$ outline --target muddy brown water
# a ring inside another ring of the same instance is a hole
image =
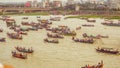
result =
[[[81,28],[83,29],[75,31],[77,32],[77,36],[78,38],[82,38],[82,34],[84,33],[88,33],[90,35],[95,35],[99,34],[104,35],[109,35],[109,38],[99,39],[101,40],[96,40],[94,44],[76,43],[71,40],[72,37],[69,37],[65,36],[65,38],[58,41],[60,42],[59,44],[45,43],[44,44],[43,39],[47,37],[46,35],[47,31],[45,29],[41,29],[37,31],[29,31],[27,36],[23,36],[23,40],[17,40],[11,39],[7,37],[6,32],[11,31],[6,26],[5,22],[0,20],[0,28],[1,26],[4,30],[4,32],[2,33],[0,33],[0,36],[5,37],[6,37],[6,42],[0,42],[0,62],[3,63],[12,65],[16,68],[80,68],[85,65],[88,64],[92,65],[96,64],[102,60],[103,60],[104,64],[104,68],[120,68],[120,55],[115,55],[100,53],[96,52],[95,50],[98,46],[103,47],[117,48],[120,49],[120,27],[113,27],[101,25],[101,22],[105,20],[103,19],[96,19],[97,22],[95,23],[90,23],[88,24],[93,24],[96,26],[94,27],[83,27]],[[13,48],[16,46],[29,47],[33,47],[34,51],[36,51],[32,54],[28,54],[28,59],[24,60],[17,58],[12,57],[11,55],[11,51],[16,49]],[[68,19],[64,20],[63,18],[64,18],[63,16],[61,21],[54,21],[52,27],[56,27],[59,25],[66,25],[70,27],[70,28],[74,30],[75,28],[81,26],[82,24],[89,23],[84,20],[76,19]],[[15,19],[17,24],[20,24],[23,16],[10,16]],[[36,16],[29,16],[29,18],[30,19],[26,20],[30,22],[33,21],[37,22],[37,20]],[[51,17],[49,16],[41,16],[42,19],[48,19]]]

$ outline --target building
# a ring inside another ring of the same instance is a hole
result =
[[[75,4],[75,1],[73,0],[67,0],[67,5]]]
[[[28,1],[25,3],[25,7],[31,7],[32,5],[32,1]]]
[[[110,9],[116,8],[114,9],[120,9],[120,0],[107,0],[107,4]]]
[[[45,8],[50,7],[50,0],[42,0],[42,7]]]
[[[60,7],[62,7],[62,1],[60,0],[53,0],[53,6],[57,8]]]
[[[37,0],[34,0],[32,3],[32,7],[38,7],[38,3]]]
[[[88,0],[89,3],[97,4],[97,0]]]
[[[80,6],[78,5],[75,6],[75,11],[79,11],[80,10]]]

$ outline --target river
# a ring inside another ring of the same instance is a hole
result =
[[[113,27],[101,25],[101,22],[105,20],[103,19],[96,18],[96,23],[90,23],[95,25],[95,27],[83,27],[81,28],[83,29],[75,31],[77,32],[77,37],[80,38],[81,38],[83,33],[85,33],[95,35],[99,34],[104,35],[108,35],[109,37],[110,38],[99,39],[101,40],[96,40],[94,44],[77,43],[71,40],[72,37],[69,37],[65,36],[65,38],[58,41],[61,43],[57,44],[45,43],[44,44],[43,39],[47,37],[46,35],[47,31],[44,29],[40,29],[37,31],[29,31],[27,36],[23,35],[23,40],[17,40],[11,39],[7,37],[6,32],[10,31],[6,26],[5,22],[0,20],[0,28],[1,26],[4,30],[4,32],[2,33],[0,33],[0,36],[5,37],[6,37],[6,42],[0,42],[0,62],[5,64],[9,64],[13,66],[15,67],[13,68],[80,68],[85,65],[87,64],[94,65],[103,60],[104,64],[104,68],[120,68],[120,55],[115,55],[100,53],[96,52],[95,48],[99,47],[97,46],[104,47],[116,48],[120,49],[120,27]],[[32,54],[28,54],[28,59],[23,60],[21,59],[12,57],[11,52],[12,50],[16,50],[13,48],[16,46],[29,47],[33,47],[34,51],[36,51]],[[66,19],[65,21],[63,15],[62,17],[61,15],[62,19],[61,21],[53,21],[53,23],[52,27],[56,27],[59,25],[66,25],[70,27],[70,28],[74,30],[75,28],[81,26],[82,24],[86,24],[89,22],[87,22],[84,20],[77,19],[73,18],[74,19]],[[15,19],[17,24],[20,24],[23,16],[10,16]],[[31,21],[37,22],[37,20],[36,16],[28,16],[30,18],[26,21],[32,22]],[[49,16],[41,16],[41,19],[48,19],[51,17]]]

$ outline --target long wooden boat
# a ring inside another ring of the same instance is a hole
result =
[[[0,38],[0,42],[5,42],[5,38]]]
[[[80,68],[103,68],[104,64],[103,66],[103,61],[100,62],[96,65],[89,65],[89,64],[82,67]]]
[[[44,38],[44,42],[53,43],[59,43],[59,41],[57,40],[51,40],[46,38],[45,40]]]
[[[59,38],[63,39],[64,37],[61,35],[57,34],[53,34],[47,33],[47,36],[51,38]]]
[[[114,23],[110,22],[112,23],[110,23],[104,22],[100,24],[104,25],[109,26],[116,26],[120,27],[120,23]]]
[[[16,51],[12,51],[12,56],[18,58],[23,59],[27,59],[27,54],[15,52]]]
[[[92,20],[88,19],[87,18],[87,22],[91,22],[95,23],[97,21],[93,19],[94,20],[90,19]]]
[[[94,27],[94,25],[88,24],[84,24],[81,26],[90,27]]]
[[[106,53],[115,54],[119,54],[120,52],[120,51],[116,50],[118,49],[108,48],[98,48],[100,47],[96,48],[96,51],[99,52]]]
[[[33,53],[34,52],[32,48],[28,48],[28,49],[21,47],[16,47],[14,48],[20,52],[27,53]]]
[[[53,17],[55,18],[50,18],[51,21],[60,21],[61,19],[61,17]]]
[[[17,33],[10,33],[8,32],[7,34],[10,38],[15,39],[20,39],[21,40],[22,39],[22,35]]]
[[[84,43],[88,43],[93,44],[94,42],[95,41],[91,38],[85,39],[80,39],[76,38],[76,40],[73,36],[72,40],[76,42]]]

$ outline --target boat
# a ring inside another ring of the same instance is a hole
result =
[[[0,42],[5,42],[5,38],[0,38]]]
[[[67,36],[76,36],[78,34],[71,32],[69,33],[61,33],[62,35]]]
[[[47,33],[47,36],[51,38],[58,38],[62,39],[65,38],[61,35],[57,34],[53,34]]]
[[[51,40],[47,38],[43,40],[45,41],[43,42],[54,43],[58,43],[60,42],[56,39]]]
[[[85,34],[82,34],[84,38],[89,38],[100,39],[102,37],[98,36],[94,36],[92,35],[88,36],[87,33],[83,33]]]
[[[29,30],[39,31],[38,30],[38,28],[36,27],[30,27]]]
[[[40,18],[40,16],[37,16],[37,18]]]
[[[87,38],[85,37],[90,38],[98,39],[103,38],[109,38],[109,36],[105,35],[107,36],[101,35],[100,34],[95,36],[91,35],[89,36],[85,33],[81,35],[83,35],[83,37]]]
[[[22,20],[21,24],[24,25],[30,26],[32,25],[28,22],[23,22]]]
[[[117,50],[119,49],[109,48],[104,48],[106,47],[98,48],[100,47],[96,48],[96,51],[99,52],[112,54],[119,54],[120,52],[120,51]]]
[[[94,25],[90,24],[83,24],[82,26],[90,27],[94,27]]]
[[[100,24],[103,24],[101,25],[112,26],[116,26],[120,27],[120,22],[116,23],[110,22],[104,22]]]
[[[103,35],[97,35],[98,37],[105,38],[109,38],[109,36],[105,35],[107,36]]]
[[[60,21],[61,19],[61,17],[54,17],[49,19],[52,21]]]
[[[104,64],[103,66],[103,61],[100,62],[96,65],[92,65],[90,66],[89,64],[82,67],[80,68],[103,68]]]
[[[3,30],[4,29],[0,28],[0,32],[3,32]]]
[[[17,33],[11,33],[7,32],[7,34],[10,38],[15,39],[20,39],[21,40],[22,39],[22,35]]]
[[[27,35],[27,32],[22,31],[18,31],[18,34]]]
[[[28,17],[22,17],[22,19],[28,19]]]
[[[64,30],[59,34],[61,34],[65,36],[76,36],[77,35],[75,31],[71,31],[66,29]]]
[[[92,19],[87,19],[87,22],[96,22],[96,20]]]
[[[93,44],[94,42],[95,41],[91,38],[83,39],[74,38],[73,36],[72,40],[76,42],[84,43],[88,43]]]
[[[81,26],[80,26],[76,28],[76,30],[80,30],[81,28]]]
[[[23,47],[17,47],[19,46],[15,47],[16,50],[20,52],[27,53],[33,53],[34,52],[32,48],[29,48],[27,49]]]
[[[12,51],[12,56],[18,58],[23,59],[27,59],[27,54],[21,53],[14,51]]]

